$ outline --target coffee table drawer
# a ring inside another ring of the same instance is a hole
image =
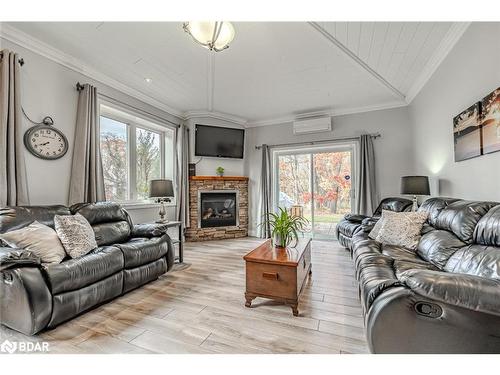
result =
[[[250,262],[246,262],[246,288],[247,292],[266,296],[293,299],[297,297],[297,275],[295,267]]]

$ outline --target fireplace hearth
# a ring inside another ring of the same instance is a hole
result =
[[[197,191],[199,196],[198,201],[199,206],[198,213],[198,227],[201,228],[226,227],[239,225],[238,214],[238,191],[234,190],[223,190],[201,191]]]

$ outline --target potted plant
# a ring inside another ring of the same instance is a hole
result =
[[[306,226],[309,222],[306,218],[299,216],[293,216],[285,209],[278,207],[279,211],[278,213],[271,212],[265,215],[264,216],[264,221],[261,225],[269,224],[271,231],[271,235],[273,242],[276,247],[285,247],[294,241],[296,246],[298,239],[298,232],[305,231]]]
[[[219,167],[216,168],[216,174],[221,177],[225,174],[224,173],[225,169],[224,168],[219,166]]]

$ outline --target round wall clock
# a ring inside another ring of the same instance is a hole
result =
[[[68,141],[64,134],[59,130],[48,124],[42,124],[31,127],[27,130],[24,136],[24,143],[27,149],[35,156],[43,159],[52,160],[58,159],[65,155],[68,149]]]

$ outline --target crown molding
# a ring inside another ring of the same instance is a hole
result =
[[[199,110],[193,110],[189,111],[183,113],[184,120],[187,120],[195,118],[203,118],[201,117],[216,119],[221,120],[239,125],[245,128],[247,124],[247,120],[241,117],[225,113],[213,111]]]
[[[182,119],[182,111],[174,108],[138,90],[124,84],[92,68],[78,59],[55,48],[9,25],[3,23],[0,28],[0,37],[49,59],[63,66],[79,73],[87,77],[102,83],[132,97],[157,108],[171,115],[178,117]]]
[[[410,104],[413,100],[423,88],[443,61],[471,24],[471,22],[454,22],[447,33],[429,60],[420,74],[409,89],[405,98],[407,103]]]
[[[255,121],[250,121],[246,124],[246,128],[249,128],[267,126],[278,125],[295,121],[295,120],[310,117],[326,116],[335,117],[346,115],[363,113],[381,110],[393,109],[407,106],[406,101],[399,101],[378,105],[366,106],[332,110],[298,114],[296,115],[279,117],[271,119]]]

